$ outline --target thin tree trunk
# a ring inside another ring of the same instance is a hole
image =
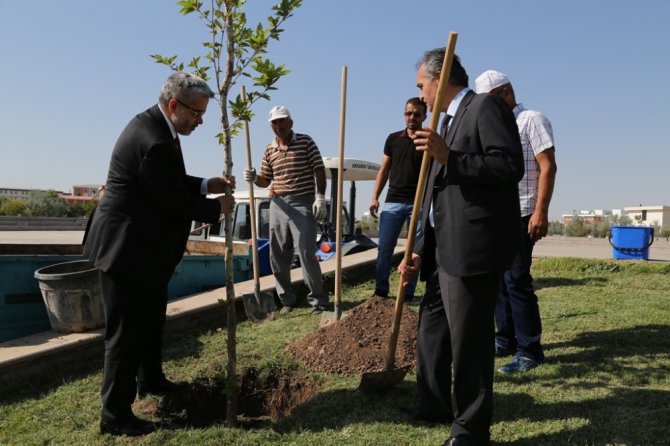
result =
[[[234,282],[233,243],[233,213],[225,214],[226,266],[226,311],[227,333],[227,353],[228,359],[226,381],[227,400],[226,417],[226,424],[230,427],[237,427],[237,384],[236,329],[236,316]],[[234,67],[234,41],[232,32],[233,26],[233,11],[227,11],[228,28],[227,39],[227,61],[224,82],[221,89],[220,102],[225,149],[224,158],[225,167],[224,176],[232,176],[233,169],[231,135],[227,110],[227,104]]]

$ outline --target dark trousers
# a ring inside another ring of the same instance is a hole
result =
[[[149,383],[155,383],[165,378],[162,372],[162,339],[167,303],[167,286],[149,287],[137,279],[136,275],[116,274],[100,272],[105,315],[105,348],[102,390],[102,419],[107,422],[122,422],[132,416],[131,406],[136,396],[137,384],[136,378]]]
[[[426,282],[425,293],[420,305],[416,355],[417,361],[417,377],[418,399],[417,409],[424,418],[437,418],[452,419],[451,396],[451,365],[452,361],[450,333],[440,289],[438,272],[434,271]]]
[[[521,219],[522,231],[522,244],[513,268],[508,270],[504,273],[502,285],[499,292],[496,304],[495,317],[497,329],[494,342],[500,347],[507,349],[516,350],[519,355],[533,359],[540,362],[544,360],[544,355],[541,343],[542,328],[538,302],[533,286],[533,280],[530,273],[534,243],[529,237],[527,229],[530,215]]]
[[[429,278],[426,287],[426,295],[422,304],[417,342],[417,377],[419,392],[419,410],[441,410],[448,415],[450,408],[454,418],[450,434],[455,437],[467,437],[482,445],[489,445],[492,404],[494,360],[494,324],[493,317],[495,302],[500,280],[500,274],[488,274],[465,277],[454,277],[439,269],[438,273]]]

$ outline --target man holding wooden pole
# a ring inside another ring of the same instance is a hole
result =
[[[444,47],[425,52],[419,63],[416,80],[422,98],[434,113],[447,112],[440,133],[428,128],[418,129],[415,141],[418,150],[429,152],[433,159],[423,204],[422,220],[425,230],[415,243],[411,263],[403,261],[399,268],[405,282],[418,272],[424,259],[426,268],[433,264],[422,305],[417,343],[417,363],[419,392],[430,393],[453,411],[451,435],[444,445],[456,446],[489,445],[492,414],[494,358],[494,309],[502,272],[509,268],[520,243],[518,183],[524,172],[523,154],[513,113],[500,97],[492,95],[477,95],[468,88],[468,76],[458,57],[454,56],[444,99],[437,110],[433,108],[445,54]],[[433,220],[427,218],[432,208]]]

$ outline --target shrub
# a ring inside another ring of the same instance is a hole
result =
[[[562,223],[558,222],[550,222],[548,228],[548,235],[563,235],[564,230],[564,226]]]
[[[67,204],[65,200],[58,195],[58,193],[52,190],[46,191],[38,190],[34,190],[29,192],[26,204],[28,214],[32,216],[57,217],[61,217],[66,216],[67,208]]]
[[[26,203],[21,200],[10,199],[8,200],[4,200],[0,205],[0,215],[13,216],[18,216],[22,215],[26,213]]]
[[[379,222],[379,218],[376,219],[369,216],[364,216],[359,220],[358,224],[361,228],[362,230],[367,231],[378,231]]]
[[[587,235],[588,231],[584,223],[581,218],[574,217],[570,223],[564,227],[564,235],[574,237],[582,237]]]

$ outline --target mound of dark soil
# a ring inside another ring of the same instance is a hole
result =
[[[287,351],[302,364],[311,369],[328,373],[351,374],[382,370],[389,343],[395,303],[393,299],[374,297],[351,310],[339,321],[326,326],[287,346]],[[400,328],[395,361],[396,367],[410,366],[414,370],[418,314],[404,307]]]

